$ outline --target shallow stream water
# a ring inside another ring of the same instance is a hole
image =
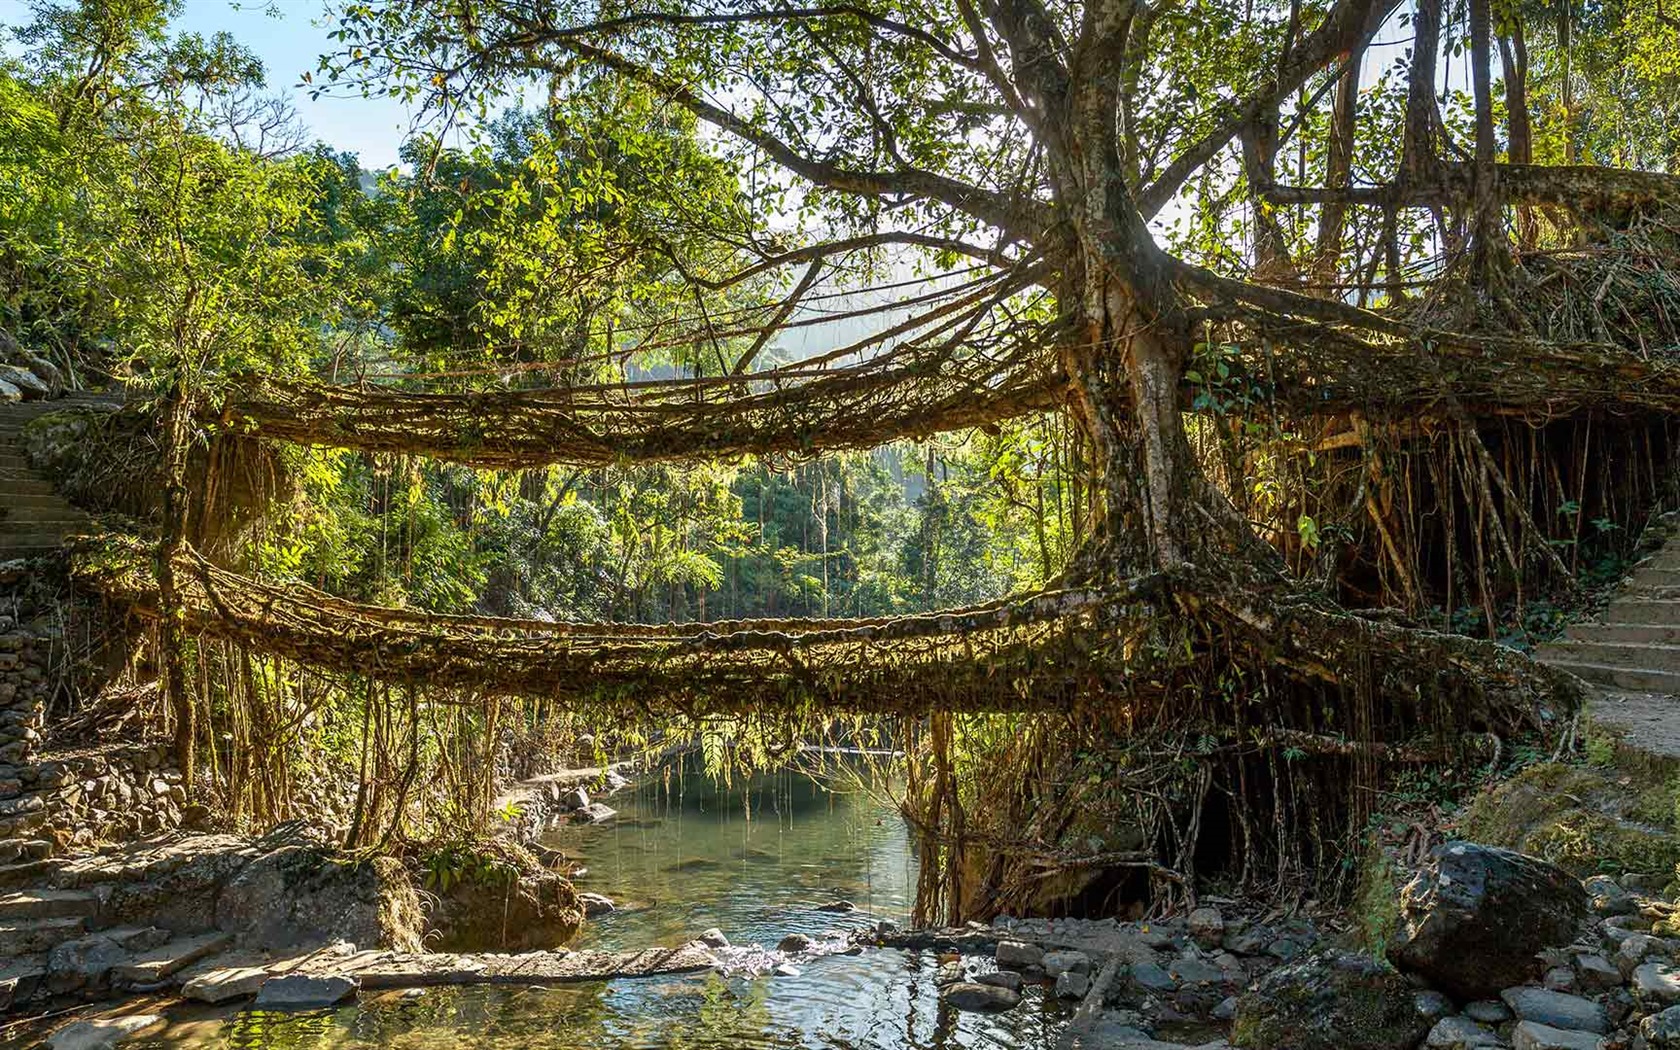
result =
[[[300,1015],[184,1008],[171,1013],[167,1030],[129,1045],[141,1050],[183,1047],[312,1050],[316,1048],[542,1048],[546,1050],[938,1050],[957,1047],[1026,1050],[1051,1047],[1072,1011],[1029,985],[1023,1004],[1004,1015],[963,1014],[939,1004],[939,961],[930,953],[871,948],[860,955],[835,954],[795,961],[797,976],[701,975],[618,981],[554,988],[487,987],[435,988],[413,998],[390,992],[366,996],[354,1006]],[[711,926],[721,929],[734,945],[773,947],[787,933],[823,934],[887,919],[905,919],[916,879],[908,832],[889,804],[865,791],[832,791],[800,773],[782,773],[728,786],[673,771],[606,800],[620,817],[601,826],[558,829],[547,841],[589,866],[579,888],[607,895],[624,906],[619,912],[592,921],[575,946],[616,949],[683,943]],[[845,915],[817,910],[838,898],[851,901],[859,910]],[[989,968],[990,960],[971,959],[969,969]]]

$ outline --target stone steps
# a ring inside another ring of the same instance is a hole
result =
[[[1557,665],[1568,664],[1625,668],[1631,670],[1659,672],[1680,675],[1680,646],[1640,642],[1578,640],[1571,639],[1550,644],[1547,648],[1547,662]]]
[[[86,918],[77,916],[0,922],[0,957],[12,957],[47,952],[65,942],[79,938],[87,932]]]
[[[1662,646],[1680,646],[1680,625],[1644,624],[1606,624],[1585,623],[1572,626],[1566,634],[1564,641],[1617,644],[1646,644]],[[1559,643],[1546,646],[1548,651]]]
[[[98,913],[101,901],[94,893],[77,890],[33,888],[0,896],[0,924],[27,920],[57,918],[79,918],[92,920]]]
[[[1666,672],[1599,664],[1577,663],[1548,657],[1542,661],[1560,670],[1570,672],[1588,683],[1622,691],[1664,694],[1680,694],[1680,673]]]
[[[59,495],[49,480],[31,469],[20,442],[22,429],[31,421],[46,414],[85,405],[113,407],[120,402],[101,396],[72,395],[54,400],[26,402],[0,406],[0,560],[46,555],[63,546],[65,538],[85,530],[91,519]]]

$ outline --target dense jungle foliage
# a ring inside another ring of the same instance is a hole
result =
[[[644,350],[623,364],[610,351],[632,348],[674,311],[694,310],[666,261],[643,263],[636,246],[658,239],[696,266],[721,266],[692,224],[746,226],[734,170],[701,149],[693,126],[624,93],[569,96],[563,109],[509,109],[486,124],[480,142],[462,148],[419,136],[404,148],[405,167],[375,173],[308,135],[255,56],[237,40],[171,32],[178,2],[38,4],[0,69],[0,330],[59,363],[78,384],[161,393],[183,373],[211,401],[227,376],[255,372],[493,385],[716,372],[720,358],[690,360],[686,348]],[[1078,520],[1066,469],[1072,442],[1058,420],[1033,420],[998,431],[796,463],[495,472],[332,450],[285,450],[293,486],[254,549],[254,567],[362,600],[441,611],[541,617],[657,621],[755,616],[874,615],[971,603],[1047,579],[1063,562]],[[840,279],[810,316],[843,312],[852,295]],[[663,214],[661,200],[687,200],[692,214]],[[766,363],[790,356],[775,343],[761,349]],[[653,196],[646,180],[686,181]],[[617,334],[590,334],[604,316]]]

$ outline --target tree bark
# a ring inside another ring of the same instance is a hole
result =
[[[159,595],[159,638],[166,696],[174,719],[174,751],[185,789],[190,796],[195,785],[196,741],[195,709],[186,678],[184,614],[173,563],[185,544],[190,498],[185,479],[192,407],[184,381],[172,392],[166,405],[163,454],[162,531],[155,558]]]

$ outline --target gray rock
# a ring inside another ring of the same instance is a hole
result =
[[[266,969],[259,967],[226,967],[208,971],[188,980],[182,989],[182,997],[208,1003],[215,1004],[255,995],[270,976]]]
[[[1043,962],[1045,953],[1038,945],[1024,942],[1002,941],[997,946],[995,954],[996,964],[1000,969],[1022,970],[1040,968]]]
[[[164,1020],[161,1016],[152,1014],[137,1014],[124,1017],[106,1018],[75,1022],[56,1031],[47,1039],[46,1046],[52,1050],[101,1050],[112,1047],[144,1030],[161,1024]]]
[[[1238,1001],[1232,1028],[1245,1048],[1259,1050],[1413,1050],[1433,1025],[1417,1008],[1415,989],[1402,977],[1369,956],[1348,952],[1319,954],[1271,972]]]
[[[801,953],[809,951],[815,943],[811,937],[802,933],[794,933],[786,936],[778,943],[777,950],[786,953]]]
[[[1511,1034],[1514,1050],[1598,1050],[1599,1042],[1598,1036],[1589,1032],[1561,1029],[1530,1021],[1522,1021],[1514,1027]]]
[[[941,993],[942,1002],[959,1010],[978,1012],[999,1012],[1009,1010],[1019,1004],[1021,997],[1018,992],[998,986],[973,982],[963,982],[946,986]]]
[[[1145,991],[1160,993],[1170,992],[1177,989],[1178,983],[1167,970],[1153,963],[1142,963],[1132,966],[1130,975],[1132,982]]]
[[[1482,1021],[1483,1025],[1501,1025],[1510,1019],[1510,1007],[1493,1000],[1478,1000],[1465,1006],[1465,1016],[1474,1021]]]
[[[271,978],[262,984],[253,1003],[253,1008],[279,1011],[316,1009],[329,1007],[355,995],[360,986],[356,978],[335,975],[325,976],[314,976],[298,974],[286,974]]]
[[[602,803],[595,802],[580,808],[572,815],[575,822],[587,824],[598,824],[603,823],[616,817],[617,811]]]
[[[1579,882],[1554,865],[1507,850],[1455,841],[1435,848],[1429,864],[1403,889],[1400,901],[1401,921],[1387,952],[1391,961],[1460,1000],[1482,998],[1527,978],[1536,953],[1547,946],[1569,943],[1587,911],[1587,897]]]
[[[110,936],[95,934],[64,942],[51,949],[47,961],[47,984],[49,989],[57,994],[86,990],[97,990],[107,984],[111,970],[131,959],[132,955]]]
[[[1637,999],[1648,1011],[1680,1003],[1680,970],[1666,962],[1654,961],[1642,964],[1634,970],[1630,984]]]
[[[15,403],[23,399],[22,391],[17,387],[4,379],[0,379],[0,404]]]
[[[1638,1032],[1654,1050],[1673,1050],[1680,1047],[1680,1006],[1672,1006],[1658,1013],[1648,1016],[1641,1021]]]
[[[1225,1022],[1231,1020],[1235,1015],[1238,1002],[1238,996],[1229,996],[1224,999],[1211,1010],[1209,1015],[1212,1020]]]
[[[1223,915],[1216,907],[1202,907],[1192,910],[1187,920],[1187,927],[1190,937],[1203,947],[1211,949],[1221,946],[1225,933],[1225,921]]]
[[[1633,972],[1649,958],[1666,954],[1666,947],[1659,938],[1646,934],[1631,933],[1622,939],[1615,953],[1614,962],[1625,979],[1630,979]]]
[[[577,894],[578,901],[583,906],[586,917],[594,918],[601,915],[610,914],[616,911],[616,905],[611,899],[603,895],[585,892]]]
[[[1083,952],[1071,950],[1057,950],[1044,953],[1041,964],[1046,974],[1054,978],[1066,973],[1089,973],[1091,968],[1089,956]]]
[[[837,900],[817,906],[816,910],[820,912],[839,914],[847,914],[857,911],[856,905],[852,902],[847,900]]]
[[[1556,966],[1548,969],[1542,977],[1542,985],[1547,989],[1560,992],[1573,992],[1577,990],[1578,983],[1574,968],[1563,966]]]
[[[19,392],[23,400],[36,400],[49,398],[52,392],[48,384],[29,370],[16,365],[0,364],[0,381],[8,384]]]
[[[1065,971],[1057,975],[1052,993],[1059,999],[1083,999],[1090,989],[1090,979],[1087,973],[1074,971]]]
[[[1621,985],[1623,979],[1619,969],[1602,955],[1594,953],[1576,954],[1573,961],[1581,986],[1588,991],[1601,991]]]
[[[710,928],[698,936],[697,941],[705,946],[716,949],[726,948],[731,945],[726,936],[718,928]]]
[[[1446,1017],[1454,1013],[1453,1005],[1449,999],[1441,993],[1433,990],[1423,990],[1416,993],[1414,1000],[1417,1009],[1424,1017],[1433,1021]]]
[[[1003,970],[977,974],[973,979],[975,983],[985,984],[1008,989],[1012,991],[1019,992],[1024,982],[1022,975],[1016,972]]]
[[[1186,985],[1223,983],[1227,978],[1225,971],[1210,963],[1196,959],[1180,959],[1168,964],[1167,970],[1179,984]]]
[[[782,977],[796,977],[800,976],[802,971],[793,965],[786,963],[780,963],[772,971],[773,976]]]
[[[1467,1050],[1478,1047],[1496,1047],[1505,1045],[1493,1031],[1466,1017],[1443,1017],[1437,1021],[1428,1034],[1425,1045],[1433,1050]]]
[[[560,801],[561,808],[570,811],[583,810],[590,806],[591,800],[586,790],[580,786],[563,795]]]
[[[1637,905],[1632,895],[1610,878],[1600,875],[1583,880],[1583,887],[1589,897],[1589,905],[1597,914],[1607,916],[1629,914],[1637,909]]]
[[[1610,1030],[1605,1009],[1599,1004],[1578,996],[1532,987],[1517,987],[1504,990],[1500,997],[1519,1020],[1559,1029],[1582,1031],[1602,1034]]]

